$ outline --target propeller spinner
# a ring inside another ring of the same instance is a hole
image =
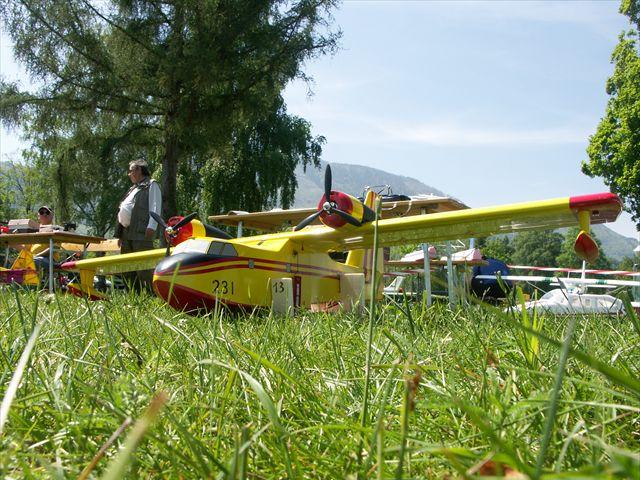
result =
[[[167,245],[166,250],[166,256],[169,256],[170,252],[170,248],[173,244],[172,240],[177,236],[180,229],[185,225],[192,221],[197,215],[195,212],[190,214],[179,221],[173,225],[168,225],[159,215],[154,212],[149,212],[151,217],[157,222],[164,228],[164,233]]]
[[[337,228],[347,223],[357,227],[361,226],[365,222],[372,221],[375,217],[375,213],[369,208],[353,197],[344,193],[331,190],[332,182],[331,168],[328,164],[325,171],[324,188],[324,194],[318,205],[318,210],[301,221],[293,230],[298,231],[304,228],[320,217],[320,219],[325,225]],[[360,219],[350,213],[361,213]]]

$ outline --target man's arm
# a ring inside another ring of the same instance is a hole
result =
[[[150,183],[149,192],[149,212],[154,212],[159,215],[161,215],[162,198],[160,188],[158,184],[154,181]],[[148,239],[153,239],[158,225],[156,221],[150,215],[145,236]]]

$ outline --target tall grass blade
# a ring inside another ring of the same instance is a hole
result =
[[[629,296],[626,292],[620,295],[624,305],[626,318],[631,322],[635,330],[640,338],[640,320],[637,315],[629,297]]]
[[[93,470],[108,449],[132,422],[132,418],[128,417],[125,420],[101,447],[91,461],[85,468],[78,477],[78,480],[85,480]]]
[[[142,440],[147,431],[156,420],[160,412],[168,400],[168,396],[165,392],[159,391],[153,398],[149,406],[141,418],[135,424],[133,429],[127,437],[123,447],[116,456],[109,464],[103,476],[103,480],[118,480],[123,478],[129,465],[133,459],[133,456],[137,447]]]
[[[28,363],[31,354],[42,326],[44,322],[38,322],[35,326],[29,338],[17,365],[13,375],[5,393],[2,403],[0,405],[0,435],[2,435],[4,431],[4,427],[7,420],[11,405],[14,399]]]
[[[371,370],[373,335],[376,316],[377,279],[378,255],[378,222],[380,215],[381,203],[381,199],[377,196],[375,209],[376,215],[374,223],[373,262],[372,273],[371,292],[367,341],[366,348],[364,390],[362,408],[360,416],[360,426],[364,429],[368,421],[369,397]],[[361,465],[362,455],[362,450],[364,446],[364,440],[362,437],[358,450],[358,464]]]
[[[248,373],[235,367],[213,360],[204,360],[199,363],[206,364],[212,363],[227,369],[236,371],[249,385],[262,405],[268,417],[275,428],[278,435],[279,442],[285,455],[287,474],[289,478],[294,478],[291,460],[291,452],[287,441],[289,436],[289,432],[284,427],[280,421],[277,409],[273,401],[260,382]]]
[[[561,349],[559,362],[549,404],[546,413],[547,415],[534,475],[534,479],[540,478],[550,440],[553,433],[553,428],[555,421],[563,378],[577,319],[577,315],[571,315],[567,327],[567,332]]]
[[[625,388],[635,395],[640,397],[640,380],[631,376],[627,375],[592,356],[576,348],[570,348],[569,353],[582,363],[597,371],[607,378],[613,383]],[[557,348],[562,348],[563,343],[546,335],[541,332],[537,332],[531,328],[527,328],[512,319],[510,315],[504,313],[496,307],[488,305],[484,307],[493,312],[506,322],[515,327],[536,336],[541,340]]]

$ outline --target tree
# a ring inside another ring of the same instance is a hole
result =
[[[328,20],[335,0],[260,1],[222,0],[160,2],[133,0],[43,2],[34,0],[14,0],[1,4],[0,14],[14,42],[16,57],[41,85],[37,92],[22,91],[16,84],[0,83],[0,119],[8,126],[21,122],[36,147],[33,153],[50,172],[58,172],[60,202],[73,206],[103,229],[103,211],[116,209],[112,202],[126,186],[125,166],[132,158],[145,157],[159,172],[163,194],[163,215],[177,214],[179,198],[202,209],[220,210],[220,204],[259,207],[279,202],[287,206],[292,201],[296,186],[292,165],[317,163],[323,138],[311,136],[308,122],[287,114],[281,93],[291,78],[306,78],[300,68],[307,59],[334,51],[339,34],[329,31]],[[101,179],[74,176],[75,169],[90,176],[102,175]],[[188,169],[189,165],[203,170],[201,177]],[[224,172],[232,173],[229,181]]]
[[[560,254],[556,257],[556,262],[558,266],[568,268],[582,268],[582,259],[579,258],[575,252],[574,247],[575,240],[579,233],[580,229],[576,227],[567,230],[562,245]],[[595,263],[589,264],[589,268],[601,269],[603,270],[612,268],[612,263],[601,248],[601,243],[592,231],[591,233],[592,237],[598,246],[600,253]]]
[[[563,238],[561,234],[553,231],[525,231],[516,235],[513,242],[514,251],[512,257],[513,264],[553,267],[557,266],[556,257],[560,254]]]
[[[36,210],[40,205],[50,203],[47,192],[40,187],[43,182],[42,174],[33,164],[12,161],[0,162],[0,220],[7,220],[13,218],[34,218]]]
[[[636,27],[629,31],[622,33],[612,55],[612,62],[615,66],[613,76],[607,80],[606,90],[610,98],[607,105],[605,115],[598,126],[596,133],[590,137],[590,143],[587,149],[589,161],[582,163],[582,171],[591,177],[600,176],[611,189],[620,196],[640,231],[640,60],[637,43],[640,5],[637,0],[623,0],[619,11],[629,17]]]
[[[490,237],[484,242],[481,248],[483,255],[489,258],[493,258],[498,259],[508,264],[512,264],[512,258],[514,251],[514,249],[508,236],[502,236],[500,237]]]
[[[619,261],[615,267],[617,270],[621,270],[632,271],[637,270],[640,263],[640,259],[636,257],[626,256]]]

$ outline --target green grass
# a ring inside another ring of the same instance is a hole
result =
[[[0,301],[0,398],[6,398],[14,378],[15,396],[2,404],[7,418],[0,435],[0,478],[77,478],[86,467],[89,478],[149,478],[468,478],[490,465],[511,468],[535,478],[640,478],[640,335],[631,318],[577,317],[572,337],[566,341],[566,364],[559,373],[568,318],[545,316],[539,332],[523,325],[520,316],[508,317],[486,307],[470,306],[453,312],[439,305],[425,311],[421,305],[411,306],[410,319],[397,307],[383,307],[370,332],[369,316],[300,313],[288,318],[259,314],[234,317],[226,313],[197,317],[176,313],[152,297],[121,294],[104,303],[88,303],[77,298],[1,290]],[[366,382],[366,357],[371,346],[370,371]],[[32,350],[25,355],[27,344],[35,336]],[[536,344],[535,362],[529,349]]]

